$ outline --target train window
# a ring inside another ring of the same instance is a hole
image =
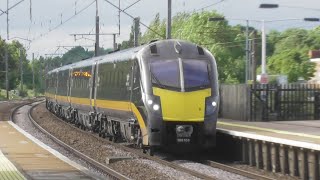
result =
[[[111,72],[109,72],[111,71],[107,72],[107,79],[106,84],[110,84],[111,80]]]
[[[110,83],[108,84],[113,85],[114,79],[114,73],[113,69],[110,73]]]
[[[157,86],[161,87],[166,86],[164,87],[176,88],[180,89],[180,78],[179,65],[177,60],[161,60],[159,61],[154,61],[150,63],[150,67],[152,79],[152,83]]]
[[[119,70],[115,71],[115,84],[114,84],[117,89],[119,84],[119,82],[118,84],[119,78],[119,71],[117,71]]]
[[[115,87],[116,87],[117,79],[117,71],[114,70],[113,73],[114,74],[113,83],[112,85]]]
[[[185,87],[186,89],[190,88],[203,87],[207,87],[210,85],[208,69],[207,67],[208,63],[206,61],[198,60],[183,60],[183,70]]]

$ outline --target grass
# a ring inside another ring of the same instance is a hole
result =
[[[19,96],[18,93],[20,91],[16,90],[17,91],[13,90],[10,90],[9,93],[9,99],[21,99],[24,97]],[[0,89],[0,101],[6,100],[6,90],[2,89]],[[27,94],[26,98],[34,97],[34,93],[33,90],[29,89],[27,89]],[[40,95],[38,92],[37,95]]]

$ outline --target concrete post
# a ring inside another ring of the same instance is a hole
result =
[[[279,146],[273,143],[271,143],[271,164],[272,172],[276,173],[277,171],[278,173],[280,168],[279,163]]]
[[[294,147],[290,146],[288,149],[289,170],[290,175],[292,176],[296,176],[297,174],[297,155],[295,150]]]
[[[259,141],[255,141],[254,144],[255,153],[255,157],[256,163],[255,163],[257,168],[260,169],[262,169],[262,154],[261,145]]]
[[[271,169],[270,158],[270,151],[269,144],[267,142],[263,142],[262,145],[262,152],[263,162],[263,166],[264,170],[269,171]]]
[[[312,151],[309,151],[307,156],[308,162],[308,175],[309,179],[315,180],[319,180],[320,179],[320,175],[318,171],[318,167],[319,165],[317,161],[317,156],[315,151],[311,150]]]
[[[140,34],[139,29],[140,18],[138,17],[136,18],[134,18],[134,47],[135,47],[139,46],[139,32]]]
[[[288,172],[288,154],[287,147],[281,144],[279,148],[279,155],[280,163],[280,167],[282,174],[287,174]]]
[[[167,19],[166,34],[166,39],[171,39],[171,4],[172,4],[171,0],[168,0],[168,10]]]
[[[307,179],[307,159],[305,150],[302,148],[301,147],[298,151],[298,167],[299,177],[304,180]]]

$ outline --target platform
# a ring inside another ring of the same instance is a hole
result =
[[[224,119],[219,119],[217,125],[218,131],[226,134],[265,141],[270,142],[309,149],[320,151],[320,120],[296,121],[281,121],[259,122],[253,122],[239,121]]]
[[[0,179],[3,180],[38,179],[44,180],[51,179],[99,179],[99,177],[89,171],[84,167],[72,161],[58,152],[52,149],[35,138],[20,128],[10,121],[0,121]]]

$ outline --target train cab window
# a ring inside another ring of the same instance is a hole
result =
[[[187,91],[201,89],[210,87],[210,69],[206,60],[186,59],[177,59],[175,60],[157,60],[151,61],[150,66],[150,70],[152,82],[154,86],[166,89],[178,90]]]
[[[179,64],[177,60],[156,60],[150,63],[150,68],[152,80],[152,83],[156,86],[164,88],[166,88],[181,89],[180,82]]]
[[[136,61],[133,67],[133,78],[131,80],[133,81],[129,84],[132,84],[132,102],[136,104],[138,106],[142,106],[143,104],[141,90],[141,78],[139,65],[138,65]],[[129,81],[129,78],[128,79]]]
[[[204,88],[209,86],[210,84],[209,76],[208,65],[207,61],[201,60],[193,60],[185,59],[187,60],[183,60],[183,66],[184,84],[186,89],[199,88]]]

